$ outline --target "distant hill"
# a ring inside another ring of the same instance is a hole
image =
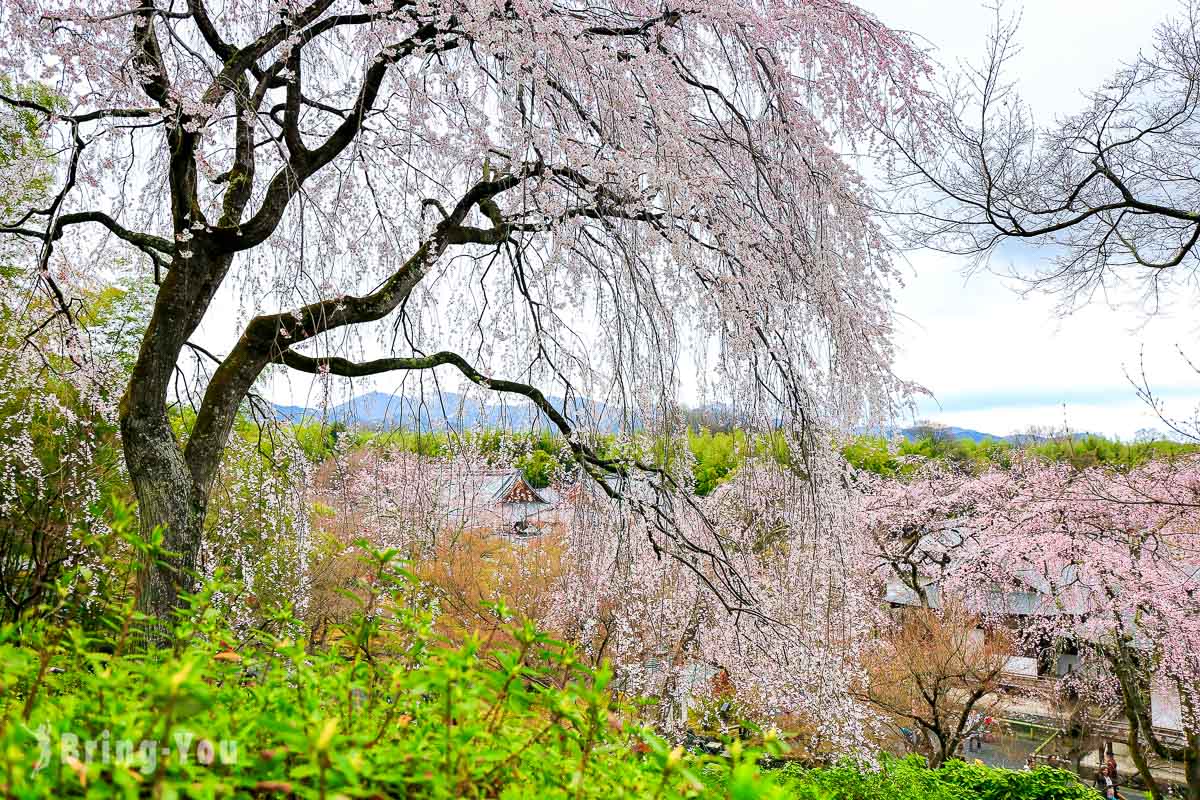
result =
[[[986,439],[1010,441],[1018,437],[1005,437],[970,429],[953,426],[937,427],[938,434],[953,439],[967,439],[977,443]],[[914,426],[900,429],[899,434],[904,438],[911,441],[923,438],[928,435],[930,428],[926,426]]]
[[[276,419],[297,423],[304,421],[342,424],[380,430],[409,429],[438,430],[447,428],[528,430],[537,427],[554,430],[554,426],[533,404],[520,397],[510,398],[505,402],[488,403],[454,392],[435,393],[422,397],[412,397],[376,391],[361,395],[327,409],[278,404],[274,406]],[[621,414],[619,409],[586,399],[575,399],[568,410],[568,416],[593,422],[599,431],[610,432],[620,429]],[[972,429],[953,426],[937,426],[938,435],[954,439],[967,439],[977,443],[987,439],[1017,444],[1044,441],[1045,437],[1028,434],[997,435]],[[735,415],[723,406],[707,406],[694,412],[698,418],[691,423],[715,429],[736,427]],[[910,441],[916,441],[928,435],[930,427],[925,424],[902,428],[862,429],[858,432],[890,436],[896,434]],[[550,397],[550,401],[560,410],[564,404],[561,397]],[[1087,433],[1076,433],[1073,438],[1085,438]]]
[[[527,430],[536,427],[554,429],[549,419],[530,402],[518,397],[505,402],[487,403],[453,392],[434,393],[423,397],[412,397],[382,392],[370,392],[326,409],[284,405],[274,405],[277,419],[294,423],[307,422],[341,423],[347,425],[383,430],[410,429],[438,430],[449,427]],[[595,422],[601,430],[615,430],[619,423],[619,413],[603,404],[584,399],[571,401],[567,409],[569,417]],[[550,397],[550,401],[556,408],[563,409],[563,398]]]
[[[937,435],[956,440],[964,439],[977,443],[988,440],[1022,445],[1046,441],[1053,437],[1027,433],[1018,433],[1006,435],[998,435],[955,426],[940,426],[917,425],[898,429],[864,430],[859,432],[888,436],[896,434],[909,441],[916,441],[927,437],[933,429]],[[1071,438],[1077,440],[1084,439],[1093,434],[1089,432],[1073,432]]]

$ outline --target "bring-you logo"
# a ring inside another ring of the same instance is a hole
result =
[[[55,759],[76,772],[86,772],[87,766],[94,763],[109,764],[136,770],[145,775],[153,774],[161,763],[173,762],[185,766],[192,763],[208,766],[218,763],[224,765],[236,764],[238,756],[237,740],[228,739],[211,740],[188,730],[175,731],[168,740],[147,738],[139,740],[114,736],[107,728],[96,738],[84,738],[70,731],[55,732],[48,724],[42,724],[34,732],[39,750],[35,771],[40,771],[52,765]]]

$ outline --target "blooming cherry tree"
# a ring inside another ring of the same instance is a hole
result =
[[[547,621],[553,629],[579,643],[592,658],[611,658],[626,691],[662,697],[665,705],[707,694],[716,675],[723,674],[736,694],[740,713],[763,724],[781,724],[804,733],[804,750],[816,756],[865,752],[875,731],[874,715],[852,695],[851,688],[862,676],[863,657],[877,613],[860,554],[867,550],[852,526],[855,498],[830,474],[814,482],[773,461],[749,463],[697,508],[678,511],[693,540],[726,553],[755,603],[753,614],[722,604],[722,594],[710,590],[718,578],[699,564],[661,558],[654,545],[664,535],[648,525],[645,516],[605,504],[592,504],[577,511],[568,533],[563,578]],[[678,726],[681,717],[664,713],[659,723]],[[814,494],[814,483],[822,487],[825,497]]]
[[[1086,662],[1074,688],[1102,694],[1119,703],[1130,726],[1131,751],[1147,784],[1155,786],[1146,761],[1150,754],[1183,761],[1192,798],[1200,795],[1200,550],[1200,460],[1192,457],[1154,462],[1124,472],[1103,468],[1077,469],[1069,465],[1019,457],[1008,470],[993,469],[977,476],[952,475],[936,466],[907,482],[892,482],[878,488],[864,513],[882,547],[883,561],[895,564],[897,552],[903,556],[902,578],[918,572],[937,579],[943,597],[961,598],[983,614],[1013,613],[1001,600],[1006,591],[1024,592],[1033,598],[1025,610],[1020,632],[1030,646],[1059,643],[1078,650]],[[1154,720],[1153,696],[1178,701],[1182,738],[1165,735]]]
[[[137,258],[158,283],[153,309],[120,409],[123,448],[145,527],[164,526],[175,562],[146,573],[143,610],[162,616],[176,605],[181,575],[196,565],[209,498],[231,427],[253,385],[269,367],[348,377],[446,368],[487,389],[525,396],[567,437],[578,461],[593,475],[622,471],[575,434],[583,421],[538,388],[557,384],[570,397],[600,389],[624,403],[652,397],[669,405],[690,339],[721,340],[718,370],[739,403],[806,436],[885,406],[900,387],[891,375],[888,252],[867,213],[863,186],[839,153],[893,117],[921,119],[924,60],[910,39],[841,0],[720,1],[685,7],[625,0],[597,5],[551,0],[281,0],[274,2],[15,0],[1,19],[4,70],[23,79],[53,81],[66,95],[63,109],[4,93],[3,103],[42,115],[64,152],[51,202],[15,211],[0,224],[0,232],[29,241],[42,288],[69,322],[72,290],[57,278],[60,263],[106,268],[116,256]],[[187,441],[180,441],[168,420],[172,375],[188,352],[211,367]],[[218,357],[192,339],[225,292],[242,295],[240,337]],[[378,333],[390,355],[356,360],[355,330]]]

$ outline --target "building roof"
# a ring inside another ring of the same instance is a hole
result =
[[[529,484],[520,470],[511,469],[499,471],[490,470],[458,475],[447,481],[441,494],[449,509],[450,516],[464,522],[479,514],[487,513],[499,515],[504,523],[519,525],[536,516],[555,507],[558,500],[557,495],[545,489],[536,489]]]
[[[1092,585],[1076,564],[1066,564],[1055,575],[1032,566],[1012,570],[1013,583],[1007,586],[997,584],[987,589],[978,611],[1025,617],[1083,616],[1093,609],[1110,605],[1103,593],[1111,589],[1119,593],[1124,589],[1119,579],[1109,577],[1108,585],[1102,588]],[[921,579],[933,608],[940,605],[939,577],[953,564],[956,553],[971,552],[979,546],[968,526],[952,520],[941,524],[922,536],[917,546],[917,552],[934,568],[926,572]],[[920,599],[916,592],[894,575],[889,577],[885,591],[885,601],[894,605],[919,605]],[[1200,564],[1183,562],[1179,564],[1181,581],[1200,584]],[[1131,618],[1127,623],[1136,635],[1137,626]]]

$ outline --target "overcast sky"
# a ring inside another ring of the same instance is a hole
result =
[[[1155,389],[1161,391],[1177,416],[1191,416],[1200,396],[1200,381],[1179,355],[1177,346],[1200,358],[1200,319],[1194,302],[1180,303],[1176,311],[1148,320],[1135,308],[1092,307],[1065,318],[1057,318],[1051,298],[1020,296],[1019,285],[993,274],[964,275],[961,259],[920,251],[908,255],[906,287],[899,293],[897,309],[903,316],[900,327],[898,371],[932,390],[940,403],[925,402],[920,414],[936,421],[1002,435],[1034,425],[1089,430],[1129,437],[1142,427],[1162,427],[1138,401],[1124,374],[1140,371],[1139,354],[1144,351],[1146,371]],[[1010,66],[1021,93],[1041,122],[1079,109],[1082,94],[1102,82],[1124,61],[1151,44],[1154,27],[1179,7],[1173,0],[1040,0],[1007,6],[1021,12],[1020,55]],[[977,63],[992,17],[986,5],[968,0],[858,0],[890,26],[915,32],[927,40],[934,58],[946,69],[956,69],[963,58]],[[993,261],[993,273],[1006,273],[1014,264],[1002,258]]]

